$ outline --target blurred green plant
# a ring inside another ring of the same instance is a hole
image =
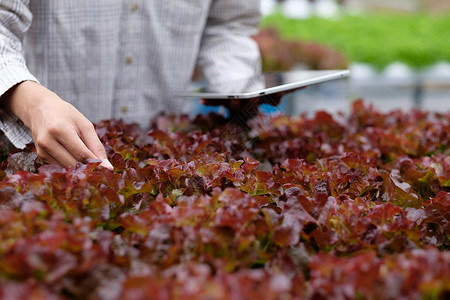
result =
[[[404,14],[381,14],[347,15],[334,19],[325,19],[314,17],[307,19],[290,19],[278,13],[264,17],[261,28],[275,28],[285,39],[318,42],[341,51],[351,62],[369,63],[377,69],[381,69],[393,62],[402,62],[416,70],[440,61],[450,61],[450,41],[447,37],[450,26],[450,15]]]

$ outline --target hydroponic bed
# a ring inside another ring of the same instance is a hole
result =
[[[253,120],[244,132],[240,120],[228,121],[217,115],[202,116],[192,119],[182,116],[162,116],[154,120],[152,129],[147,132],[134,125],[112,120],[96,124],[98,133],[107,148],[114,172],[102,168],[94,161],[73,169],[41,164],[32,150],[10,152],[8,161],[2,164],[0,191],[0,299],[448,299],[450,292],[450,113],[435,114],[419,111],[381,113],[357,100],[350,114],[333,116],[319,111],[314,117],[260,116]]]

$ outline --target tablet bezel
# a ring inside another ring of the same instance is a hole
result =
[[[265,73],[261,75],[263,79],[268,76],[292,76],[296,73],[301,74],[314,74],[306,79],[294,81],[289,83],[282,84],[271,87],[259,89],[254,91],[248,92],[204,92],[200,90],[184,92],[177,96],[206,99],[246,99],[262,97],[268,95],[281,92],[287,93],[300,88],[333,80],[349,77],[350,71],[346,69],[344,70],[298,70],[282,72],[275,72]],[[205,86],[201,88],[203,90],[209,88]]]

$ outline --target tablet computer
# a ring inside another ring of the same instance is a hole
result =
[[[321,83],[346,77],[350,74],[350,70],[294,70],[296,71],[276,72],[265,73],[254,77],[238,79],[228,82],[224,82],[213,85],[201,85],[195,89],[179,94],[179,96],[206,99],[246,99],[260,97],[280,92],[288,93],[297,89],[315,84]]]

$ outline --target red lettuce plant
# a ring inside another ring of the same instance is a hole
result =
[[[330,115],[321,111],[313,117],[259,116],[250,122],[245,132],[237,130],[236,124],[217,115],[202,116],[192,119],[182,116],[161,116],[155,119],[150,130],[146,131],[136,125],[110,120],[96,124],[98,133],[107,149],[114,171],[103,169],[96,160],[70,168],[41,164],[32,149],[11,152],[1,171],[0,194],[0,299],[329,299],[446,299],[450,294],[450,114],[435,114],[419,111],[381,113],[357,100],[349,115]]]

